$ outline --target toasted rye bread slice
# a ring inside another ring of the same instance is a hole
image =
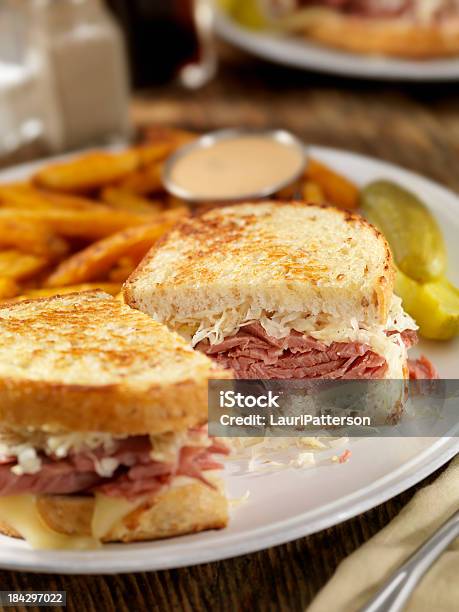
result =
[[[0,425],[63,431],[97,431],[118,434],[150,434],[179,430],[207,421],[207,384],[209,378],[229,375],[216,369],[209,359],[191,349],[181,338],[147,316],[132,309],[102,292],[94,291],[3,305],[0,311]]]
[[[325,313],[345,323],[354,318],[368,325],[386,323],[393,290],[394,268],[389,246],[379,231],[358,215],[332,207],[294,203],[264,202],[218,208],[186,221],[172,231],[152,249],[124,286],[125,301],[173,328],[205,311],[217,313],[246,304],[264,309],[268,312],[303,312],[315,315]]]
[[[228,506],[225,494],[198,481],[178,487],[166,489],[126,516],[101,539],[105,542],[121,541],[125,542],[149,540],[171,537],[212,529],[224,528],[228,521]],[[49,527],[59,533],[72,536],[89,536],[91,532],[91,524],[94,508],[94,497],[90,496],[42,495],[37,498],[37,508],[42,518]],[[21,537],[17,530],[3,520],[0,523],[0,533],[14,537]]]

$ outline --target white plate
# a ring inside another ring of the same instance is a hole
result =
[[[270,474],[244,474],[239,463],[228,463],[225,477],[230,497],[240,497],[249,489],[250,496],[247,502],[234,510],[229,527],[224,530],[204,533],[150,543],[108,545],[94,552],[32,551],[25,542],[0,536],[0,568],[63,573],[115,573],[164,569],[218,560],[255,551],[310,534],[343,521],[369,509],[403,491],[433,472],[459,451],[459,438],[372,438],[351,441],[348,445],[352,452],[351,460],[344,464],[322,463],[318,468],[290,469]],[[428,202],[441,225],[447,241],[450,259],[456,266],[459,259],[459,199],[451,192],[419,176],[388,164],[350,153],[318,147],[310,147],[309,152],[361,184],[379,177],[396,180],[417,192]],[[456,378],[459,365],[459,341],[448,343],[428,343],[421,348],[434,360],[443,378]],[[0,173],[0,180],[21,180],[35,164]],[[458,270],[452,269],[450,277],[459,282]]]
[[[375,79],[423,81],[446,81],[459,79],[459,58],[414,61],[355,54],[320,46],[292,37],[283,37],[267,32],[262,34],[241,26],[217,9],[216,18],[216,31],[226,41],[259,57],[289,66],[346,76]]]

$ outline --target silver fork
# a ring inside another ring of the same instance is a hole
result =
[[[419,548],[413,554],[388,580],[372,599],[359,612],[397,612],[401,611],[421,578],[452,541],[459,537],[459,510],[448,520]]]

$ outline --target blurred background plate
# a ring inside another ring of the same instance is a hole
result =
[[[326,48],[289,37],[284,38],[268,32],[260,33],[242,27],[217,9],[216,20],[216,32],[226,41],[261,58],[289,66],[346,76],[370,79],[424,81],[452,81],[459,80],[459,59],[444,59],[424,61],[413,61],[383,58],[353,54]]]

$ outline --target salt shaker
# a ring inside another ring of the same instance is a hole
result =
[[[129,89],[127,67],[122,36],[117,24],[100,0],[29,0],[29,18],[30,22],[29,59],[39,74],[42,102],[47,114],[48,133],[50,148],[55,151],[124,140],[129,136]]]
[[[30,147],[38,152],[42,150],[37,143],[44,141],[43,136],[45,129],[40,104],[36,97],[36,75],[26,61],[25,53],[26,47],[24,34],[26,27],[22,13],[15,5],[8,2],[0,4],[0,153],[2,165],[10,155],[14,156]]]

